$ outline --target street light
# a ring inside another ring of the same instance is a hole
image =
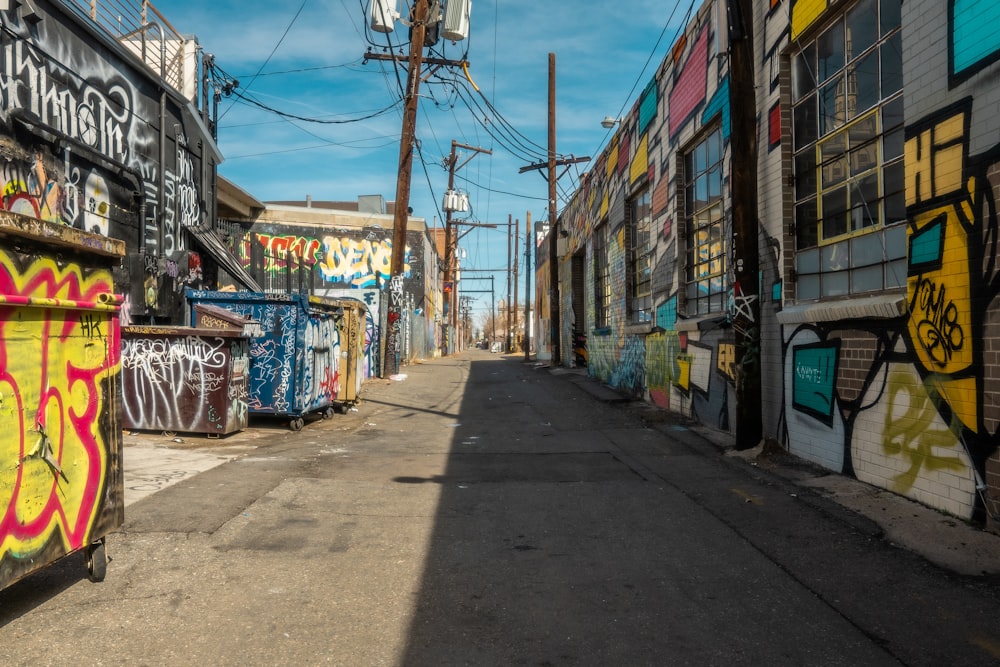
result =
[[[616,125],[622,122],[622,118],[614,118],[610,116],[606,116],[601,122],[602,127],[606,129],[611,129]]]

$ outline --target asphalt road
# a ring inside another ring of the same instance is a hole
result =
[[[89,583],[79,558],[70,557],[0,592],[0,665],[986,665],[1000,662],[996,582],[955,575],[892,545],[850,513],[789,488],[783,481],[725,456],[682,425],[650,427],[628,406],[604,402],[548,370],[479,350],[404,368],[405,380],[370,382],[356,412],[310,423],[296,434],[275,423],[256,423],[252,432],[214,441],[187,439],[173,448],[189,450],[199,469],[167,479],[131,479],[144,493],[132,496],[122,531],[109,536],[107,580]]]

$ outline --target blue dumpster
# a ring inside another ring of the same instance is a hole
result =
[[[190,326],[199,327],[200,317],[211,310],[203,306],[222,308],[259,324],[259,329],[250,339],[250,361],[248,375],[248,410],[251,415],[266,415],[289,418],[289,428],[297,431],[303,427],[305,415],[314,413],[327,418],[332,415],[339,390],[340,339],[337,321],[343,311],[328,300],[299,294],[270,294],[254,292],[234,292],[186,290]]]

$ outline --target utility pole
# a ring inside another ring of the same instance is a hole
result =
[[[549,273],[550,277],[549,298],[550,332],[552,352],[552,364],[561,365],[559,306],[559,274],[557,244],[559,229],[557,214],[556,186],[557,182],[556,167],[589,161],[590,157],[573,158],[558,160],[556,156],[556,118],[555,53],[549,53],[548,92],[548,158],[546,162],[533,164],[519,169],[520,174],[532,170],[546,169],[548,183],[549,225]]]
[[[749,449],[759,444],[762,434],[760,303],[759,232],[757,189],[757,127],[752,36],[752,0],[728,0],[730,55],[730,72],[732,168],[731,181],[733,228],[731,269],[733,277],[734,311],[732,315],[737,360],[735,445],[737,449]]]
[[[451,291],[445,291],[445,309],[448,314],[448,320],[453,329],[457,329],[457,314],[454,309],[457,293],[457,281],[455,281],[455,261],[457,240],[452,219],[452,214],[455,209],[451,206],[445,204],[445,228],[446,232],[445,247],[445,276],[444,281],[447,288],[450,282]],[[491,155],[492,151],[459,143],[453,139],[451,143],[451,152],[447,160],[449,175],[447,200],[448,194],[454,193],[455,173],[479,153]],[[472,155],[459,166],[456,148],[460,148],[472,151]],[[444,353],[447,354],[447,345]]]
[[[531,278],[531,213],[529,210],[526,214],[526,231],[525,235],[526,239],[525,252],[525,295],[524,300],[525,306],[524,329],[524,360],[529,362],[530,358],[531,335],[530,334],[530,318],[531,310],[530,306]]]
[[[386,343],[385,374],[390,376],[399,373],[398,348],[402,323],[403,295],[403,285],[412,165],[418,104],[418,95],[429,6],[428,0],[415,0],[413,14],[411,18],[411,35],[407,82],[404,94],[404,106],[398,165],[391,253],[388,316],[388,335]]]
[[[507,286],[505,306],[505,334],[504,338],[505,342],[505,352],[511,352],[511,308],[512,248],[511,232],[512,226],[512,215],[509,213],[507,227],[508,227],[507,250],[507,273],[506,271]]]
[[[515,219],[512,231],[513,231],[512,250],[513,272],[513,308],[512,312],[511,337],[512,338],[510,352],[516,352],[516,320],[518,313],[518,285],[519,273],[518,269],[519,265],[517,248],[517,244],[519,225],[519,220]]]
[[[552,360],[554,366],[561,366],[561,328],[560,323],[558,246],[559,230],[556,196],[556,124],[555,120],[556,90],[555,79],[556,65],[555,54],[549,52],[548,89],[548,179],[549,231],[550,244],[549,248],[550,300],[550,321]]]

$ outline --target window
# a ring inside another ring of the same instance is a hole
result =
[[[726,307],[726,294],[728,287],[725,237],[723,228],[724,216],[722,193],[722,129],[716,128],[684,155],[684,219],[687,238],[686,284],[686,297],[689,315],[697,315],[724,311]]]
[[[593,251],[594,271],[595,323],[595,328],[606,328],[610,326],[611,288],[608,251],[609,233],[609,224],[605,221],[595,230]]]
[[[793,149],[797,294],[798,299],[813,299],[875,291],[904,285],[906,278],[904,221],[903,118],[900,0],[859,0],[812,41],[801,44],[799,52],[792,57]]]
[[[629,254],[629,285],[630,289],[629,310],[630,322],[637,324],[652,322],[651,269],[652,241],[651,228],[652,222],[650,192],[648,188],[630,201],[629,206],[630,249]]]

